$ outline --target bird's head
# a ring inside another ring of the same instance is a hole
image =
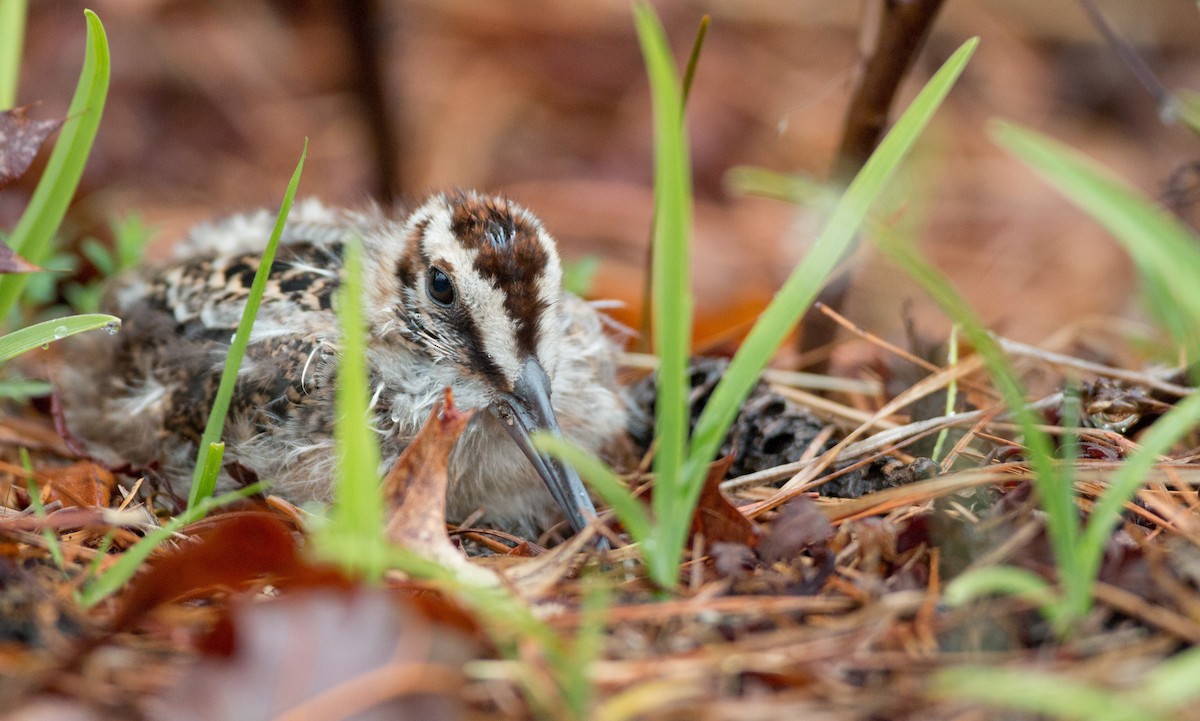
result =
[[[392,241],[391,252],[375,258],[391,267],[367,268],[368,289],[375,311],[371,323],[376,332],[400,338],[409,348],[454,371],[456,396],[492,412],[536,469],[575,530],[580,530],[596,512],[575,470],[536,452],[529,438],[537,430],[561,434],[550,400],[566,327],[561,300],[562,269],[554,242],[534,215],[508,199],[467,192],[434,195],[409,215],[398,230],[403,242]]]

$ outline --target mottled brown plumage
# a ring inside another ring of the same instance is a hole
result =
[[[365,271],[363,299],[370,333],[368,358],[376,425],[388,467],[413,437],[446,386],[452,387],[459,406],[479,409],[452,455],[448,510],[454,520],[483,508],[486,522],[521,533],[535,533],[566,515],[577,528],[593,510],[569,471],[522,452],[521,427],[555,423],[569,440],[616,461],[626,452],[627,409],[615,382],[615,345],[593,307],[561,289],[561,270],[553,241],[535,217],[506,199],[467,193],[436,195],[406,216],[393,219],[380,212],[332,210],[313,202],[298,204],[284,234],[242,368],[226,428],[226,486],[250,476],[273,482],[272,490],[298,502],[329,498],[332,466],[333,395],[340,338],[334,311],[346,243],[362,241]],[[123,318],[123,330],[115,336],[98,335],[75,342],[60,386],[69,427],[107,461],[157,466],[180,489],[187,485],[198,441],[219,381],[219,374],[274,219],[265,211],[195,228],[182,245],[177,262],[118,280],[108,292],[107,310]]]

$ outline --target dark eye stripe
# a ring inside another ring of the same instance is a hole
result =
[[[464,314],[460,326],[464,337],[466,350],[471,360],[469,367],[487,380],[493,386],[511,391],[511,385],[498,365],[484,350],[484,342],[482,334],[473,317]]]

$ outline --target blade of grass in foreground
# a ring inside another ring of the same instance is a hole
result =
[[[29,505],[33,510],[36,518],[45,519],[47,515],[35,475],[30,455],[27,449],[23,447],[20,449],[20,460],[26,479],[26,488],[29,499]],[[42,535],[56,568],[65,573],[67,568],[59,537],[49,528],[42,528]]]
[[[666,544],[678,536],[680,544],[690,522],[690,509],[679,505],[687,496],[682,475],[688,430],[687,367],[692,323],[692,302],[689,267],[692,212],[691,168],[686,145],[686,129],[681,117],[682,104],[680,82],[661,23],[649,4],[637,3],[634,7],[635,24],[649,77],[654,115],[655,160],[655,226],[652,265],[652,300],[654,344],[660,360],[655,425],[657,448],[654,460],[657,488],[652,503],[656,522]],[[647,551],[645,558],[650,576],[660,587],[669,588],[676,586],[678,552],[656,542],[660,552]]]
[[[1055,718],[1083,721],[1164,721],[1175,716],[1158,713],[1142,699],[1086,684],[1061,674],[1049,674],[1041,670],[968,666],[939,672],[935,677],[932,692],[935,697],[979,701],[994,707],[1027,712]]]
[[[640,541],[650,536],[654,526],[641,501],[634,497],[621,483],[617,475],[596,456],[553,435],[545,432],[536,432],[532,441],[539,451],[550,454],[572,465],[587,482],[613,510],[634,539]]]
[[[335,392],[336,414],[334,433],[336,445],[336,480],[333,503],[328,515],[328,524],[322,529],[319,540],[322,553],[336,559],[343,567],[356,571],[371,580],[381,577],[387,562],[388,549],[385,541],[382,492],[379,479],[380,453],[377,438],[369,423],[370,406],[364,318],[362,307],[362,261],[359,241],[346,244],[344,274],[337,304],[341,336],[338,374]]]
[[[923,131],[969,61],[978,44],[978,38],[973,38],[964,43],[943,65],[925,86],[890,131],[836,204],[816,243],[789,277],[757,322],[737,352],[697,422],[688,458],[687,491],[693,507],[708,462],[712,460],[737,412],[776,350],[815,298],[859,232],[868,210]]]
[[[26,22],[27,0],[0,0],[0,110],[7,110],[15,105]]]
[[[39,347],[43,347],[53,342],[79,333],[102,328],[114,333],[120,328],[121,321],[117,317],[104,314],[83,314],[38,323],[12,332],[0,337],[0,363]]]
[[[308,141],[306,137],[301,156],[283,198],[275,226],[262,256],[251,287],[242,317],[228,352],[219,387],[199,445],[188,502],[188,509],[193,508],[203,499],[211,496],[215,488],[216,476],[206,476],[204,470],[210,447],[220,442],[239,369],[247,348],[251,331],[265,290],[267,280],[282,233],[296,193],[306,157]]]
[[[52,253],[54,236],[62,222],[79,182],[101,120],[110,80],[110,57],[104,28],[97,16],[90,10],[84,10],[87,26],[87,43],[84,62],[76,90],[57,141],[31,199],[17,225],[9,236],[8,243],[17,254],[36,264],[42,264]],[[0,319],[7,318],[27,281],[27,274],[8,274],[0,278]]]

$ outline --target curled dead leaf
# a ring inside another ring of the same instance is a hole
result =
[[[446,494],[449,481],[449,457],[459,437],[472,417],[473,411],[461,411],[454,406],[452,392],[447,388],[442,402],[436,405],[420,432],[403,452],[384,480],[383,487],[387,517],[385,532],[389,540],[421,555],[468,574],[477,581],[493,584],[498,580],[487,570],[469,563],[451,541],[446,529]]]
[[[26,113],[30,106],[23,106],[0,112],[0,188],[4,188],[16,181],[26,172],[49,135],[62,126],[64,119],[32,120],[26,117]]]

